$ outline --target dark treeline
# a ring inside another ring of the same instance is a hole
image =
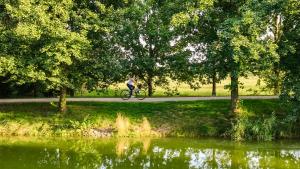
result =
[[[212,95],[216,95],[215,87],[217,83],[229,76],[231,80],[229,87],[231,94],[231,112],[235,118],[239,113],[239,96],[240,78],[252,74],[258,76],[267,83],[267,87],[277,95],[281,96],[282,104],[286,104],[291,110],[289,117],[294,124],[299,123],[300,101],[300,63],[299,46],[300,28],[299,24],[300,4],[299,0],[182,0],[117,0],[113,1],[101,0],[50,0],[46,1],[28,0],[0,0],[0,97],[9,97],[13,95],[48,96],[58,95],[60,97],[59,108],[61,112],[66,111],[66,98],[67,92],[71,95],[84,84],[87,88],[91,90],[98,86],[103,86],[118,82],[124,81],[128,74],[137,77],[146,83],[149,97],[153,94],[154,85],[168,86],[168,78],[188,83],[195,88],[199,83],[206,84],[213,84]]]

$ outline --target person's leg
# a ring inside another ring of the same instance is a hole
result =
[[[133,90],[133,88],[134,90],[133,85],[131,85],[127,84],[128,89],[129,87],[130,93],[130,98],[132,96]]]

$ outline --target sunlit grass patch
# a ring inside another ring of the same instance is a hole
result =
[[[154,97],[171,96],[211,96],[212,90],[212,85],[210,84],[206,85],[202,85],[201,88],[195,90],[190,87],[187,83],[179,83],[179,84],[175,81],[170,80],[170,84],[168,85],[168,89],[159,86],[155,86],[154,91]],[[264,84],[262,81],[260,85],[256,85],[259,78],[251,75],[247,78],[240,78],[241,83],[239,91],[240,95],[273,95],[270,91],[263,90]],[[120,91],[127,88],[124,82],[108,87],[107,90],[100,89],[96,91],[89,92],[85,90],[79,91],[76,94],[77,98],[82,96],[87,97],[119,97]],[[217,84],[217,96],[229,96],[230,92],[225,86],[230,85],[230,79],[228,78]],[[177,89],[178,92],[171,92],[169,89]],[[170,92],[174,95],[169,95]]]

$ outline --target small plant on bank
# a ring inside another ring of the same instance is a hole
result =
[[[237,119],[235,123],[232,124],[232,128],[230,132],[232,134],[230,134],[232,139],[237,141],[241,141],[245,139],[245,133],[247,126],[248,122],[248,118],[246,117],[241,117]]]
[[[150,136],[151,134],[151,126],[147,118],[145,117],[143,117],[143,121],[141,125],[141,136]]]
[[[117,116],[115,126],[116,124],[117,133],[118,131],[118,136],[128,136],[129,134],[130,124],[129,119],[123,116],[122,114],[118,113]]]
[[[58,106],[55,102],[51,101],[50,104],[51,106],[57,108]]]

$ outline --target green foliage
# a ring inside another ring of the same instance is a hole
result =
[[[194,89],[204,84],[215,83],[219,82],[230,75],[231,80],[230,87],[232,98],[232,112],[236,112],[241,78],[252,74],[259,75],[267,83],[267,87],[273,89],[276,96],[281,89],[282,103],[292,109],[285,118],[285,124],[289,124],[288,128],[293,131],[299,128],[300,109],[299,52],[300,31],[299,27],[300,5],[298,0],[257,1],[249,0],[240,1],[232,0],[168,0],[164,1],[122,0],[117,1],[63,0],[38,1],[34,0],[0,0],[0,75],[1,83],[7,83],[1,86],[10,89],[21,84],[25,86],[38,85],[41,90],[49,89],[62,91],[60,97],[65,97],[67,88],[77,89],[83,86],[90,90],[99,87],[107,87],[111,84],[124,80],[128,73],[138,77],[148,85],[149,96],[153,93],[155,85],[171,89],[167,85],[169,76],[172,80],[188,82]],[[269,130],[273,123],[272,119],[263,120],[254,124],[258,127],[247,130],[247,120],[238,120],[234,130],[241,131],[237,138],[246,137],[247,132],[255,135],[259,135],[258,139],[269,139],[272,134]],[[177,94],[176,89],[168,91],[170,95]],[[266,129],[265,133],[260,131]],[[62,103],[58,105],[67,105]]]
[[[140,78],[140,79],[148,84],[149,96],[153,93],[152,89],[154,84],[159,85],[163,85],[171,70],[170,67],[172,61],[174,65],[179,65],[176,59],[177,58],[181,59],[182,55],[181,46],[172,47],[171,43],[181,32],[176,29],[172,28],[170,24],[172,16],[179,10],[175,4],[177,2],[165,1],[166,2],[158,1],[148,1],[146,2],[138,1],[122,11],[122,19],[119,26],[117,27],[115,36],[118,38],[116,43],[125,58],[123,63],[123,67],[127,72]]]
[[[250,73],[256,73],[259,66],[264,67],[271,65],[274,61],[278,61],[278,55],[276,55],[276,45],[261,38],[263,34],[265,34],[268,27],[267,14],[264,7],[269,4],[263,2],[243,1],[227,1],[219,0],[215,1],[200,1],[198,4],[192,1],[186,6],[185,10],[174,15],[172,22],[174,26],[180,27],[184,27],[189,31],[186,31],[188,42],[198,47],[195,49],[198,53],[198,62],[193,63],[188,66],[191,71],[184,71],[185,75],[181,78],[191,82],[193,77],[197,79],[194,86],[198,87],[197,82],[199,80],[203,83],[215,83],[220,81],[230,75],[233,79],[230,88],[232,90],[238,88],[239,83],[239,77],[245,77]],[[179,75],[182,72],[178,71]]]
[[[46,87],[47,89],[62,90],[66,88],[75,89],[81,87],[84,83],[89,89],[102,83],[109,84],[118,80],[122,74],[117,70],[121,70],[119,60],[114,53],[114,49],[110,39],[111,23],[111,16],[114,14],[113,7],[106,7],[106,5],[121,5],[123,2],[112,4],[111,3],[103,4],[99,2],[63,0],[58,2],[54,0],[39,2],[32,0],[19,0],[17,1],[5,1],[1,4],[0,19],[0,34],[1,38],[0,53],[0,75],[17,84],[36,83]],[[62,103],[59,105],[67,105]]]
[[[84,70],[82,79],[77,79],[86,85],[84,85],[89,91],[98,87],[104,88],[113,83],[118,82],[124,78],[123,68],[121,64],[122,60],[122,57],[120,57],[120,52],[118,48],[115,44],[116,39],[113,35],[116,26],[118,26],[118,21],[115,19],[120,17],[119,10],[122,6],[131,4],[121,1],[116,1],[112,2],[104,1],[101,3],[96,1],[91,3],[88,1],[76,1],[74,8],[76,12],[73,13],[74,18],[76,18],[73,23],[76,27],[81,27],[81,24],[88,31],[86,36],[90,42],[91,48],[88,54],[89,58],[80,64],[80,69]],[[79,11],[81,14],[80,16],[76,16]],[[81,13],[81,11],[86,11],[85,13]]]
[[[74,87],[74,80],[80,76],[81,72],[73,72],[72,70],[76,69],[76,65],[80,62],[87,59],[85,52],[86,52],[89,46],[89,42],[86,38],[86,31],[83,29],[77,30],[76,32],[71,29],[73,25],[70,23],[73,4],[73,2],[68,0],[58,1],[37,2],[29,0],[21,0],[16,3],[5,2],[5,6],[4,15],[9,16],[9,22],[14,23],[13,26],[6,25],[6,31],[1,35],[10,34],[11,38],[6,36],[6,40],[14,39],[16,43],[7,45],[3,52],[10,56],[11,60],[15,60],[17,69],[10,71],[11,79],[21,83],[40,81],[46,82],[49,88],[56,88],[61,86]]]
[[[281,67],[285,73],[284,79],[283,80],[281,96],[283,102],[285,107],[292,107],[285,118],[285,123],[290,132],[287,133],[291,133],[291,131],[299,131],[300,125],[300,80],[300,46],[299,42],[300,38],[300,24],[299,19],[295,19],[300,17],[300,2],[295,0],[289,0],[284,3],[283,14],[286,17],[283,21],[283,34],[280,43],[282,49],[281,56]],[[300,132],[296,132],[295,135],[296,135]]]
[[[232,128],[230,132],[231,136],[232,139],[237,141],[250,140],[255,140],[270,141],[275,139],[276,132],[278,132],[276,129],[278,122],[274,113],[269,117],[261,116],[256,116],[255,118],[251,117],[248,117],[248,115],[240,115],[232,125]]]

